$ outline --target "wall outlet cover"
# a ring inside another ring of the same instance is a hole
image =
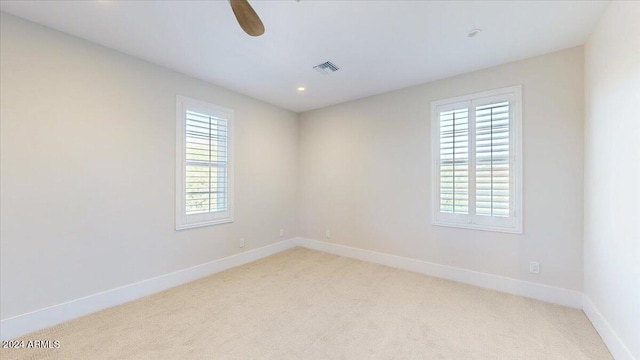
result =
[[[538,262],[532,262],[534,261],[530,262],[529,267],[530,273],[537,274],[539,274],[540,270],[540,263]]]

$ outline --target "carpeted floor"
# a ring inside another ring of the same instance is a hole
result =
[[[109,309],[31,334],[21,339],[58,340],[61,346],[56,349],[1,349],[1,359],[154,359],[382,359],[612,359],[604,344],[582,311],[373,264],[300,248],[297,248],[126,304]]]

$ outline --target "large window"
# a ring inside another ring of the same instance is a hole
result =
[[[522,233],[522,163],[521,134],[521,85],[432,102],[433,184],[433,224],[438,225],[517,233]]]
[[[176,229],[182,229],[224,223],[233,222],[233,180],[232,137],[233,111],[214,105],[180,96],[177,96],[176,176]]]

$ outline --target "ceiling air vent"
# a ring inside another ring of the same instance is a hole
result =
[[[337,66],[329,61],[328,61],[321,64],[314,66],[313,68],[320,73],[324,75],[334,72],[338,71],[339,69]]]

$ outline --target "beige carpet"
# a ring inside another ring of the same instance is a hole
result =
[[[2,359],[347,359],[612,359],[606,347],[582,311],[491,291],[440,279],[300,248],[296,248],[247,265],[220,273],[158,294],[74,320],[27,336],[22,339],[60,340],[60,348],[47,350],[2,349]]]

